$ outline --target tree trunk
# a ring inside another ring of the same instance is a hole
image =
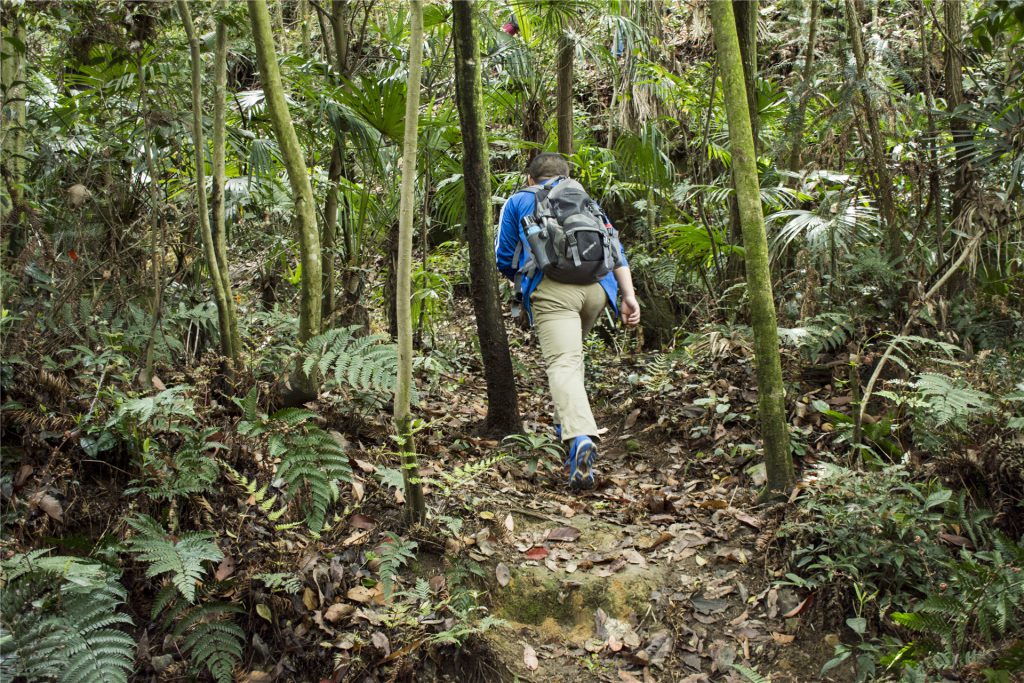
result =
[[[196,192],[198,201],[199,228],[213,288],[214,296],[218,312],[222,355],[232,363],[235,357],[232,345],[231,317],[228,312],[227,295],[224,289],[224,278],[220,271],[220,262],[217,257],[206,194],[205,161],[206,144],[202,121],[203,115],[201,85],[202,81],[200,43],[195,29],[187,0],[177,0],[177,8],[183,23],[190,47],[191,57],[193,140],[195,159]]]
[[[303,342],[321,332],[322,283],[320,243],[315,213],[313,194],[303,155],[288,109],[274,47],[269,15],[265,0],[247,0],[258,64],[269,115],[285,165],[294,200],[296,222],[298,227],[302,269],[300,287],[299,341]],[[301,359],[296,365],[291,384],[293,392],[288,398],[289,403],[309,401],[317,396],[316,380],[301,371]]]
[[[749,114],[755,146],[755,152],[760,149],[757,85],[757,35],[759,12],[758,0],[732,0],[737,33],[740,44],[741,57],[743,66],[744,81],[748,104]]]
[[[487,145],[483,112],[483,94],[477,22],[473,5],[469,0],[456,0],[453,4],[453,30],[456,70],[455,74],[456,96],[462,133],[467,238],[469,245],[470,278],[473,303],[487,388],[488,408],[486,426],[489,431],[503,435],[519,431],[519,418],[515,377],[510,355],[506,331],[502,320],[493,253],[491,191]]]
[[[944,53],[944,73],[947,108],[952,114],[950,118],[950,126],[956,162],[951,192],[952,200],[951,224],[955,228],[964,228],[957,224],[961,221],[964,212],[966,195],[970,182],[970,146],[972,135],[970,123],[957,108],[964,104],[963,82],[961,52],[963,40],[962,11],[961,0],[946,0],[943,4],[943,19],[946,42]]]
[[[928,183],[928,197],[927,206],[931,211],[936,237],[937,250],[940,262],[944,251],[945,233],[941,200],[941,189],[940,170],[937,148],[937,132],[934,113],[936,107],[931,72],[931,41],[927,23],[927,7],[922,1],[919,12],[919,23],[921,48],[922,70],[927,118],[927,127],[926,144],[929,162]],[[921,217],[923,226],[929,216],[923,210]]]
[[[410,0],[411,28],[409,52],[408,81],[401,166],[399,223],[399,241],[396,288],[396,309],[399,365],[394,410],[394,419],[401,456],[407,500],[407,514],[413,523],[424,522],[426,514],[422,486],[418,481],[418,466],[411,427],[412,352],[411,282],[413,229],[418,122],[423,43],[423,0]]]
[[[231,359],[237,370],[241,361],[241,343],[238,329],[236,308],[230,278],[226,241],[225,188],[226,180],[225,151],[226,126],[228,25],[220,18],[217,23],[215,38],[214,74],[214,106],[212,166],[213,179],[212,194],[213,231],[215,253],[223,286],[232,348]]]
[[[759,413],[765,454],[767,485],[762,498],[788,494],[795,480],[786,419],[784,390],[779,353],[776,315],[772,292],[767,243],[761,204],[753,136],[750,125],[739,42],[729,0],[711,0],[711,13],[714,36],[722,78],[731,149],[733,178],[742,228],[749,299],[754,337],[759,399]]]
[[[347,11],[348,0],[333,0],[332,7],[332,27],[334,39],[335,55],[339,72],[343,75],[347,75],[348,49],[348,34]]]
[[[892,191],[892,181],[886,161],[886,144],[882,134],[878,117],[867,86],[867,58],[863,48],[860,22],[854,0],[846,0],[846,13],[848,33],[856,64],[859,96],[867,125],[866,137],[870,161],[868,165],[879,205],[886,236],[886,250],[889,257],[895,259],[902,256],[902,240],[900,227],[897,222],[895,207]]]
[[[162,313],[163,281],[162,272],[165,227],[158,185],[159,175],[155,162],[153,151],[152,130],[150,113],[148,109],[148,90],[145,79],[145,68],[140,57],[137,72],[140,94],[140,110],[143,118],[144,150],[148,179],[151,219],[149,227],[151,240],[151,254],[153,274],[152,318],[149,334],[143,356],[143,368],[140,374],[140,380],[143,387],[150,387],[154,374],[154,357],[156,337]]]
[[[820,0],[810,0],[808,34],[803,68],[797,103],[791,112],[790,143],[789,152],[786,166],[788,170],[795,171],[799,168],[806,113],[813,81],[815,62],[815,49],[817,34]]]
[[[574,46],[572,40],[564,30],[558,37],[557,76],[557,90],[556,94],[557,108],[556,116],[557,120],[558,152],[569,157],[573,152],[573,78]]]
[[[7,233],[6,255],[15,259],[26,245],[28,237],[28,223],[23,190],[26,171],[25,152],[26,96],[24,65],[25,26],[20,16],[21,8],[5,2],[2,7],[4,18],[0,39],[0,52],[4,53],[0,61],[0,83],[3,99],[0,115],[0,129],[3,142],[0,154],[0,183],[4,193],[0,197],[0,232]]]

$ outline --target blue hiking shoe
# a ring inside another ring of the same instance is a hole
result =
[[[592,489],[595,484],[595,476],[593,464],[597,454],[597,448],[589,436],[582,435],[576,437],[573,441],[566,463],[569,469],[569,484],[572,489]]]

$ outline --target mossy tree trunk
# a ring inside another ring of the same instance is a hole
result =
[[[0,197],[0,222],[3,234],[7,235],[6,254],[10,257],[17,257],[27,243],[28,233],[28,224],[24,200],[24,188],[26,170],[25,151],[26,93],[24,71],[25,27],[20,15],[21,8],[9,2],[3,2],[0,8],[3,14],[3,24],[0,33],[0,94],[3,98],[0,116],[3,144],[0,155],[0,182],[4,192]]]
[[[394,410],[394,419],[401,456],[407,501],[407,513],[411,522],[416,523],[424,521],[426,514],[422,486],[418,481],[418,465],[412,430],[411,401],[412,379],[412,332],[411,293],[413,218],[415,207],[415,191],[418,120],[423,43],[423,0],[410,0],[411,26],[406,105],[401,166],[398,250],[396,288],[396,315],[399,365]]]
[[[283,158],[293,196],[300,248],[302,268],[300,290],[299,341],[303,342],[321,332],[322,293],[321,250],[314,205],[314,198],[302,151],[289,112],[275,52],[270,17],[265,0],[247,0],[259,70],[271,123]],[[317,394],[316,379],[302,372],[300,358],[292,374],[291,395],[286,398],[289,403],[301,403],[315,398]]]
[[[471,291],[487,387],[488,408],[486,422],[488,430],[505,435],[519,430],[519,417],[515,377],[510,355],[506,331],[502,321],[493,253],[491,191],[488,152],[485,129],[480,52],[475,8],[470,0],[456,0],[453,4],[453,29],[456,70],[455,74],[456,94],[463,141],[463,173],[466,209],[466,228],[469,252]]]
[[[757,36],[759,12],[759,5],[758,0],[733,0],[734,17],[739,41],[743,68],[745,89],[748,102],[748,107],[755,147],[755,151],[760,150],[759,131],[759,120],[757,86]]]
[[[759,13],[757,0],[732,0],[733,8],[733,18],[740,47],[740,54],[743,70],[743,80],[754,143],[754,153],[757,154],[760,147],[759,140],[759,122],[757,88],[757,30]],[[730,202],[730,215],[729,238],[734,245],[743,240],[740,216],[735,197]],[[728,259],[728,278],[738,280],[742,275],[742,259],[736,254]],[[708,106],[714,106],[712,101]]]
[[[759,190],[758,174],[739,44],[731,1],[727,0],[711,0],[711,15],[727,113],[732,160],[732,171],[743,237],[747,283],[755,345],[759,401],[759,414],[765,454],[767,485],[762,498],[787,494],[795,481],[785,410],[784,389],[779,352],[777,325],[771,283],[767,243]]]
[[[568,156],[573,153],[573,87],[574,47],[573,42],[566,29],[561,32],[558,39],[557,70],[557,89],[556,93],[558,149],[559,153]]]
[[[233,344],[238,337],[237,330],[232,330],[232,317],[229,311],[229,296],[224,287],[226,275],[221,273],[221,262],[217,254],[206,193],[206,142],[203,126],[202,95],[202,63],[199,38],[196,33],[188,2],[184,0],[177,0],[177,7],[189,42],[191,59],[193,144],[195,152],[195,172],[200,234],[209,271],[218,313],[222,354],[233,366],[237,359],[237,351]]]

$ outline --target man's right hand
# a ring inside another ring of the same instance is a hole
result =
[[[640,307],[635,295],[627,295],[622,297],[620,305],[620,316],[623,323],[628,326],[636,326],[640,321]]]

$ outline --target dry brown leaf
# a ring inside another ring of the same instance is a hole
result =
[[[391,650],[390,641],[385,633],[378,631],[372,634],[371,641],[376,648],[382,652],[386,656],[390,654]]]
[[[380,588],[369,588],[362,586],[355,586],[347,591],[346,595],[349,600],[363,604],[368,603],[376,599],[380,593]]]
[[[537,560],[545,559],[548,555],[548,550],[542,546],[535,546],[526,551],[525,555],[528,559]]]
[[[497,581],[501,587],[507,586],[511,580],[511,573],[508,567],[505,563],[499,563],[496,567],[495,572]]]
[[[635,409],[630,412],[626,419],[624,423],[624,429],[628,430],[632,428],[635,424],[640,414],[640,409]]]
[[[532,646],[528,645],[524,645],[523,656],[524,664],[528,670],[533,671],[539,667],[539,661],[535,650]]]
[[[22,487],[34,470],[33,466],[24,463],[19,469],[13,481],[13,486],[17,489]]]
[[[233,557],[227,555],[220,563],[215,573],[215,581],[223,581],[229,577],[234,573],[236,567],[236,563]]]
[[[554,541],[574,542],[579,538],[581,533],[579,529],[569,526],[564,526],[550,530],[547,535],[545,540]]]
[[[324,614],[324,619],[334,624],[343,618],[349,616],[354,613],[355,609],[351,604],[345,603],[335,603],[328,608]]]
[[[343,540],[342,544],[347,547],[365,542],[369,535],[370,531],[368,530],[364,530],[362,531],[357,531],[350,535],[350,536]]]
[[[365,496],[365,488],[363,483],[359,480],[354,478],[351,484],[353,495],[354,501],[359,502],[363,500]]]
[[[373,517],[361,514],[353,514],[349,522],[352,528],[363,530],[369,530],[374,528],[377,524],[377,520]]]
[[[813,603],[815,594],[811,593],[795,607],[784,614],[782,618],[791,618],[796,616],[802,612],[805,608]]]
[[[771,636],[774,641],[779,644],[788,644],[796,640],[794,635],[780,633],[776,632],[772,632]]]
[[[30,497],[29,502],[40,509],[50,517],[56,521],[63,522],[63,512],[60,502],[55,498],[42,491],[38,491]]]
[[[315,610],[317,605],[316,601],[316,597],[314,593],[310,587],[306,587],[303,593],[303,603],[307,609],[311,611]]]
[[[506,530],[510,533],[514,532],[515,527],[513,517],[509,512],[506,517],[504,521],[504,526]]]
[[[359,469],[366,473],[372,473],[377,470],[376,466],[364,460],[358,459],[353,459],[354,462]]]

